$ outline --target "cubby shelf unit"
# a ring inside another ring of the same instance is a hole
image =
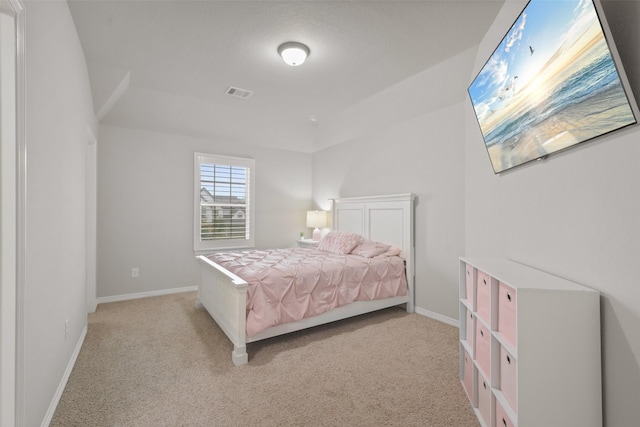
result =
[[[483,427],[602,426],[601,348],[600,323],[600,292],[510,260],[481,258],[460,258],[459,302],[460,312],[460,379],[480,423]]]

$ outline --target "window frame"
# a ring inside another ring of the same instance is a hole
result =
[[[255,159],[226,156],[196,152],[194,154],[194,203],[193,208],[194,212],[193,235],[194,252],[198,255],[221,250],[230,249],[240,249],[253,248],[255,245]],[[243,167],[248,169],[247,179],[248,181],[247,190],[249,238],[247,239],[235,239],[201,240],[201,164],[213,164],[229,166]]]

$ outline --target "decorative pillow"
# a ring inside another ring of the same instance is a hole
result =
[[[344,255],[350,253],[353,249],[362,239],[359,234],[344,232],[331,231],[322,239],[318,245],[318,250],[327,252],[338,255]]]
[[[389,249],[377,256],[380,257],[386,257],[399,256],[402,252],[402,250],[400,248],[391,246]]]
[[[369,240],[362,240],[351,252],[351,254],[365,257],[370,258],[377,256],[385,252],[392,246],[378,242]]]

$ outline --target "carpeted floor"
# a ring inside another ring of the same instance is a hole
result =
[[[249,364],[235,368],[231,361],[231,344],[206,311],[194,309],[195,293],[184,293],[101,305],[90,317],[86,339],[50,426],[384,426],[478,426],[476,419],[458,378],[458,329],[434,320],[394,308],[248,345]]]

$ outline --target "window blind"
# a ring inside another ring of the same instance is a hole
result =
[[[222,164],[210,164],[204,163],[200,165],[201,209],[201,240],[233,239],[248,239],[251,231],[248,225],[250,216],[248,186],[249,173],[248,168]]]

